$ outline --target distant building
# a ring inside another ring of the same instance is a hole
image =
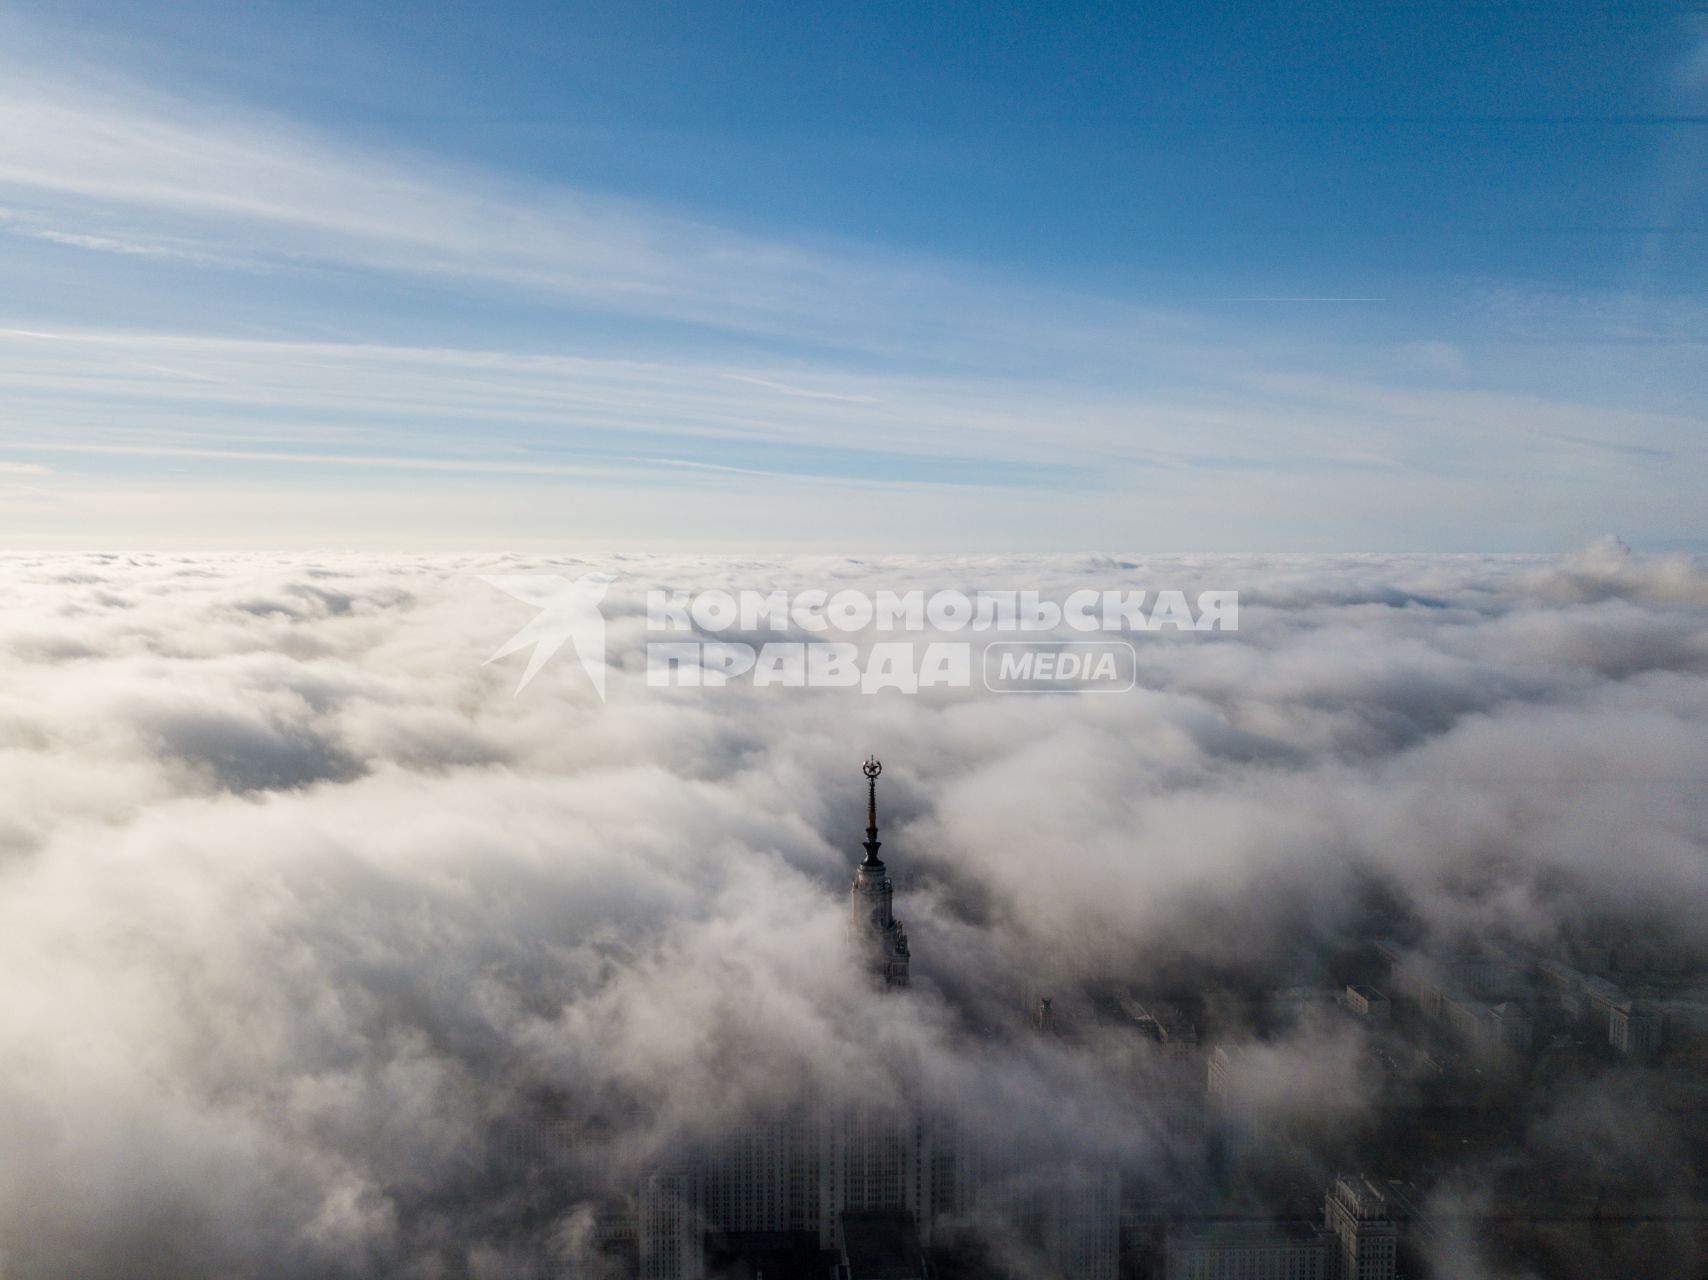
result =
[[[971,1176],[962,1181],[956,1213],[964,1219],[991,1223],[1023,1240],[1027,1248],[1048,1266],[1037,1274],[1074,1280],[1118,1280],[1120,1269],[1122,1207],[1120,1171],[1111,1164],[987,1151],[974,1155]]]
[[[749,1123],[724,1134],[715,1151],[701,1156],[698,1163],[703,1173],[703,1215],[713,1229],[728,1233],[756,1232],[763,1233],[810,1232],[817,1238],[822,1207],[817,1196],[823,1140],[822,1127],[806,1116]]]
[[[1530,1016],[1521,1006],[1509,1001],[1495,1005],[1489,1009],[1482,1043],[1497,1043],[1515,1049],[1528,1049],[1532,1043],[1534,1024]]]
[[[1165,1048],[1172,1056],[1183,1059],[1195,1054],[1198,1044],[1197,1030],[1183,1010],[1172,1003],[1160,1002],[1147,1005],[1132,997],[1122,997],[1118,1002],[1120,1009],[1135,1029]]]
[[[1325,1225],[1333,1237],[1334,1263],[1328,1274],[1338,1280],[1395,1280],[1397,1272],[1397,1227],[1389,1213],[1384,1193],[1369,1178],[1339,1176],[1325,1198]]]
[[[919,1235],[928,1246],[936,1213],[933,1198],[936,1171],[934,1157],[936,1126],[920,1115],[894,1114],[851,1105],[829,1119],[824,1127],[818,1183],[820,1207],[817,1226],[822,1244],[829,1248],[841,1247],[840,1225],[847,1212],[874,1209],[898,1209],[910,1212]]]
[[[977,1164],[955,1145],[956,1128],[905,1108],[887,1109],[851,1104],[731,1127],[713,1143],[646,1172],[640,1186],[638,1224],[643,1280],[692,1280],[702,1268],[701,1237],[711,1232],[727,1237],[757,1234],[811,1236],[819,1249],[833,1251],[842,1247],[841,1224],[847,1212],[897,1210],[909,1213],[927,1247],[938,1214],[938,1192],[959,1193],[963,1181],[977,1173]],[[937,1149],[940,1135],[946,1145],[941,1159]]]
[[[1310,1223],[1205,1223],[1180,1224],[1169,1230],[1164,1248],[1164,1277],[1168,1280],[1332,1280],[1330,1236]]]
[[[1212,1050],[1207,1061],[1206,1082],[1206,1091],[1210,1098],[1218,1102],[1226,1102],[1240,1050],[1218,1045]]]
[[[1446,962],[1447,975],[1450,982],[1476,996],[1487,997],[1501,994],[1511,981],[1511,964],[1504,957],[1487,955],[1476,952],[1469,952],[1454,956]]]
[[[1376,1022],[1388,1022],[1391,1014],[1390,1000],[1378,990],[1367,985],[1355,984],[1346,986],[1343,1001],[1347,1009],[1361,1017]]]
[[[700,1280],[706,1272],[702,1169],[692,1162],[676,1167],[650,1170],[642,1179],[638,1200],[640,1280]]]
[[[1489,1007],[1474,999],[1463,995],[1443,993],[1439,998],[1438,1011],[1439,1020],[1470,1043],[1480,1043],[1484,1040],[1486,1027],[1490,1020]]]
[[[1580,993],[1586,975],[1566,962],[1554,959],[1545,959],[1538,962],[1537,971],[1545,982],[1562,992]]]
[[[1055,1175],[1042,1199],[1038,1237],[1041,1251],[1060,1275],[1077,1280],[1118,1280],[1120,1245],[1120,1177],[1117,1170],[1109,1165],[1063,1169]]]
[[[1561,1006],[1578,1015],[1586,1009],[1593,1014],[1607,1019],[1607,1035],[1609,1044],[1624,1053],[1649,1053],[1660,1046],[1661,1018],[1651,1007],[1639,1005],[1616,984],[1600,976],[1584,974],[1559,960],[1544,960],[1538,967],[1544,979],[1558,991]]]
[[[1582,982],[1582,991],[1589,1001],[1592,1010],[1604,1016],[1609,1016],[1618,1007],[1628,1003],[1629,997],[1614,983],[1598,976],[1586,976]]]
[[[1305,985],[1284,988],[1272,994],[1271,1001],[1275,1014],[1284,1022],[1293,1022],[1308,1018],[1316,1014],[1329,1012],[1342,1003],[1341,993],[1332,988]]]
[[[1376,949],[1389,961],[1393,990],[1415,1001],[1425,1017],[1443,1023],[1470,1044],[1525,1049],[1533,1042],[1533,1022],[1527,1010],[1510,1000],[1490,1006],[1481,997],[1509,988],[1519,967],[1518,958],[1505,952],[1491,956],[1463,952],[1440,964],[1406,951],[1393,942],[1379,942]],[[1558,986],[1571,980],[1571,968],[1555,963],[1552,970],[1544,969],[1544,977]],[[1350,1006],[1352,988],[1348,988],[1347,1000]]]
[[[1374,947],[1390,966],[1390,990],[1415,1000],[1427,1017],[1442,1018],[1441,1001],[1450,994],[1482,1000],[1517,993],[1526,964],[1523,955],[1499,946],[1460,951],[1441,957],[1432,957],[1410,950],[1390,940],[1379,940]]]
[[[1639,1054],[1652,1052],[1660,1048],[1662,1024],[1660,1016],[1647,1006],[1638,1002],[1628,1002],[1611,1009],[1609,1019],[1609,1044],[1624,1054]]]
[[[1053,1005],[1053,996],[1040,996],[1033,1012],[1033,1027],[1043,1034],[1054,1035],[1058,1033],[1057,1017]]]

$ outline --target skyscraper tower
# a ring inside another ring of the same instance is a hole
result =
[[[1364,1177],[1350,1177],[1341,1175],[1325,1197],[1325,1227],[1333,1233],[1336,1267],[1328,1272],[1342,1280],[1393,1280],[1397,1273],[1397,1228],[1388,1211],[1385,1196],[1375,1183]]]
[[[876,782],[883,766],[875,757],[869,755],[862,767],[870,788],[864,859],[857,868],[850,890],[848,931],[850,944],[861,965],[888,988],[905,988],[908,984],[909,953],[904,927],[892,914],[893,885],[878,854],[881,842],[877,839]]]

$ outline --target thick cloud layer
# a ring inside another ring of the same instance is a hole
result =
[[[1260,991],[1323,980],[1328,959],[1381,932],[1427,949],[1495,937],[1546,951],[1608,921],[1698,959],[1708,948],[1708,572],[1688,560],[1642,561],[1609,542],[1564,562],[1484,558],[979,558],[924,560],[42,557],[0,563],[9,608],[0,624],[0,1144],[0,1267],[10,1276],[497,1273],[528,1210],[493,1137],[543,1095],[563,1100],[587,1178],[619,1187],[653,1153],[768,1104],[853,1086],[1029,1120],[1042,1140],[1131,1161],[1168,1156],[1155,1116],[1130,1105],[1132,1049],[979,1035],[1009,1015],[1027,983],[1111,980]],[[640,676],[644,590],[652,588],[1240,589],[1239,632],[1139,635],[1139,689],[1121,696],[1007,697],[965,690],[866,696],[838,689],[648,689]],[[523,656],[482,663],[530,614],[479,573],[616,572],[608,602],[614,671],[606,705],[565,657],[513,695]],[[882,755],[884,840],[915,955],[915,993],[892,1001],[867,992],[841,953],[841,899],[864,823],[860,757]],[[1360,1065],[1347,1031],[1302,1024],[1251,1055],[1263,1068],[1252,1106],[1358,1124]],[[1570,1104],[1602,1134],[1620,1133],[1618,1097]],[[1564,1111],[1536,1120],[1537,1140],[1572,1145]],[[574,1236],[574,1197],[545,1211]]]

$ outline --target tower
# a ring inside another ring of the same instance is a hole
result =
[[[1393,1280],[1396,1275],[1397,1228],[1388,1211],[1385,1197],[1379,1188],[1367,1178],[1339,1176],[1325,1198],[1325,1226],[1335,1236],[1331,1246],[1335,1251],[1338,1266],[1329,1272],[1341,1280]]]
[[[875,791],[882,766],[876,758],[870,755],[861,767],[868,781],[869,801],[864,860],[858,865],[850,889],[848,932],[850,944],[860,964],[887,988],[905,988],[908,984],[909,951],[904,928],[892,911],[893,886],[884,863],[878,858],[879,847]]]

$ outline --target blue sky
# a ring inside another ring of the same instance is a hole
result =
[[[12,545],[756,546],[1350,550],[1554,550],[1611,530],[1638,546],[1707,548],[1703,282],[1708,248],[1708,19],[1679,4],[816,6],[91,4],[0,4],[0,541]]]

